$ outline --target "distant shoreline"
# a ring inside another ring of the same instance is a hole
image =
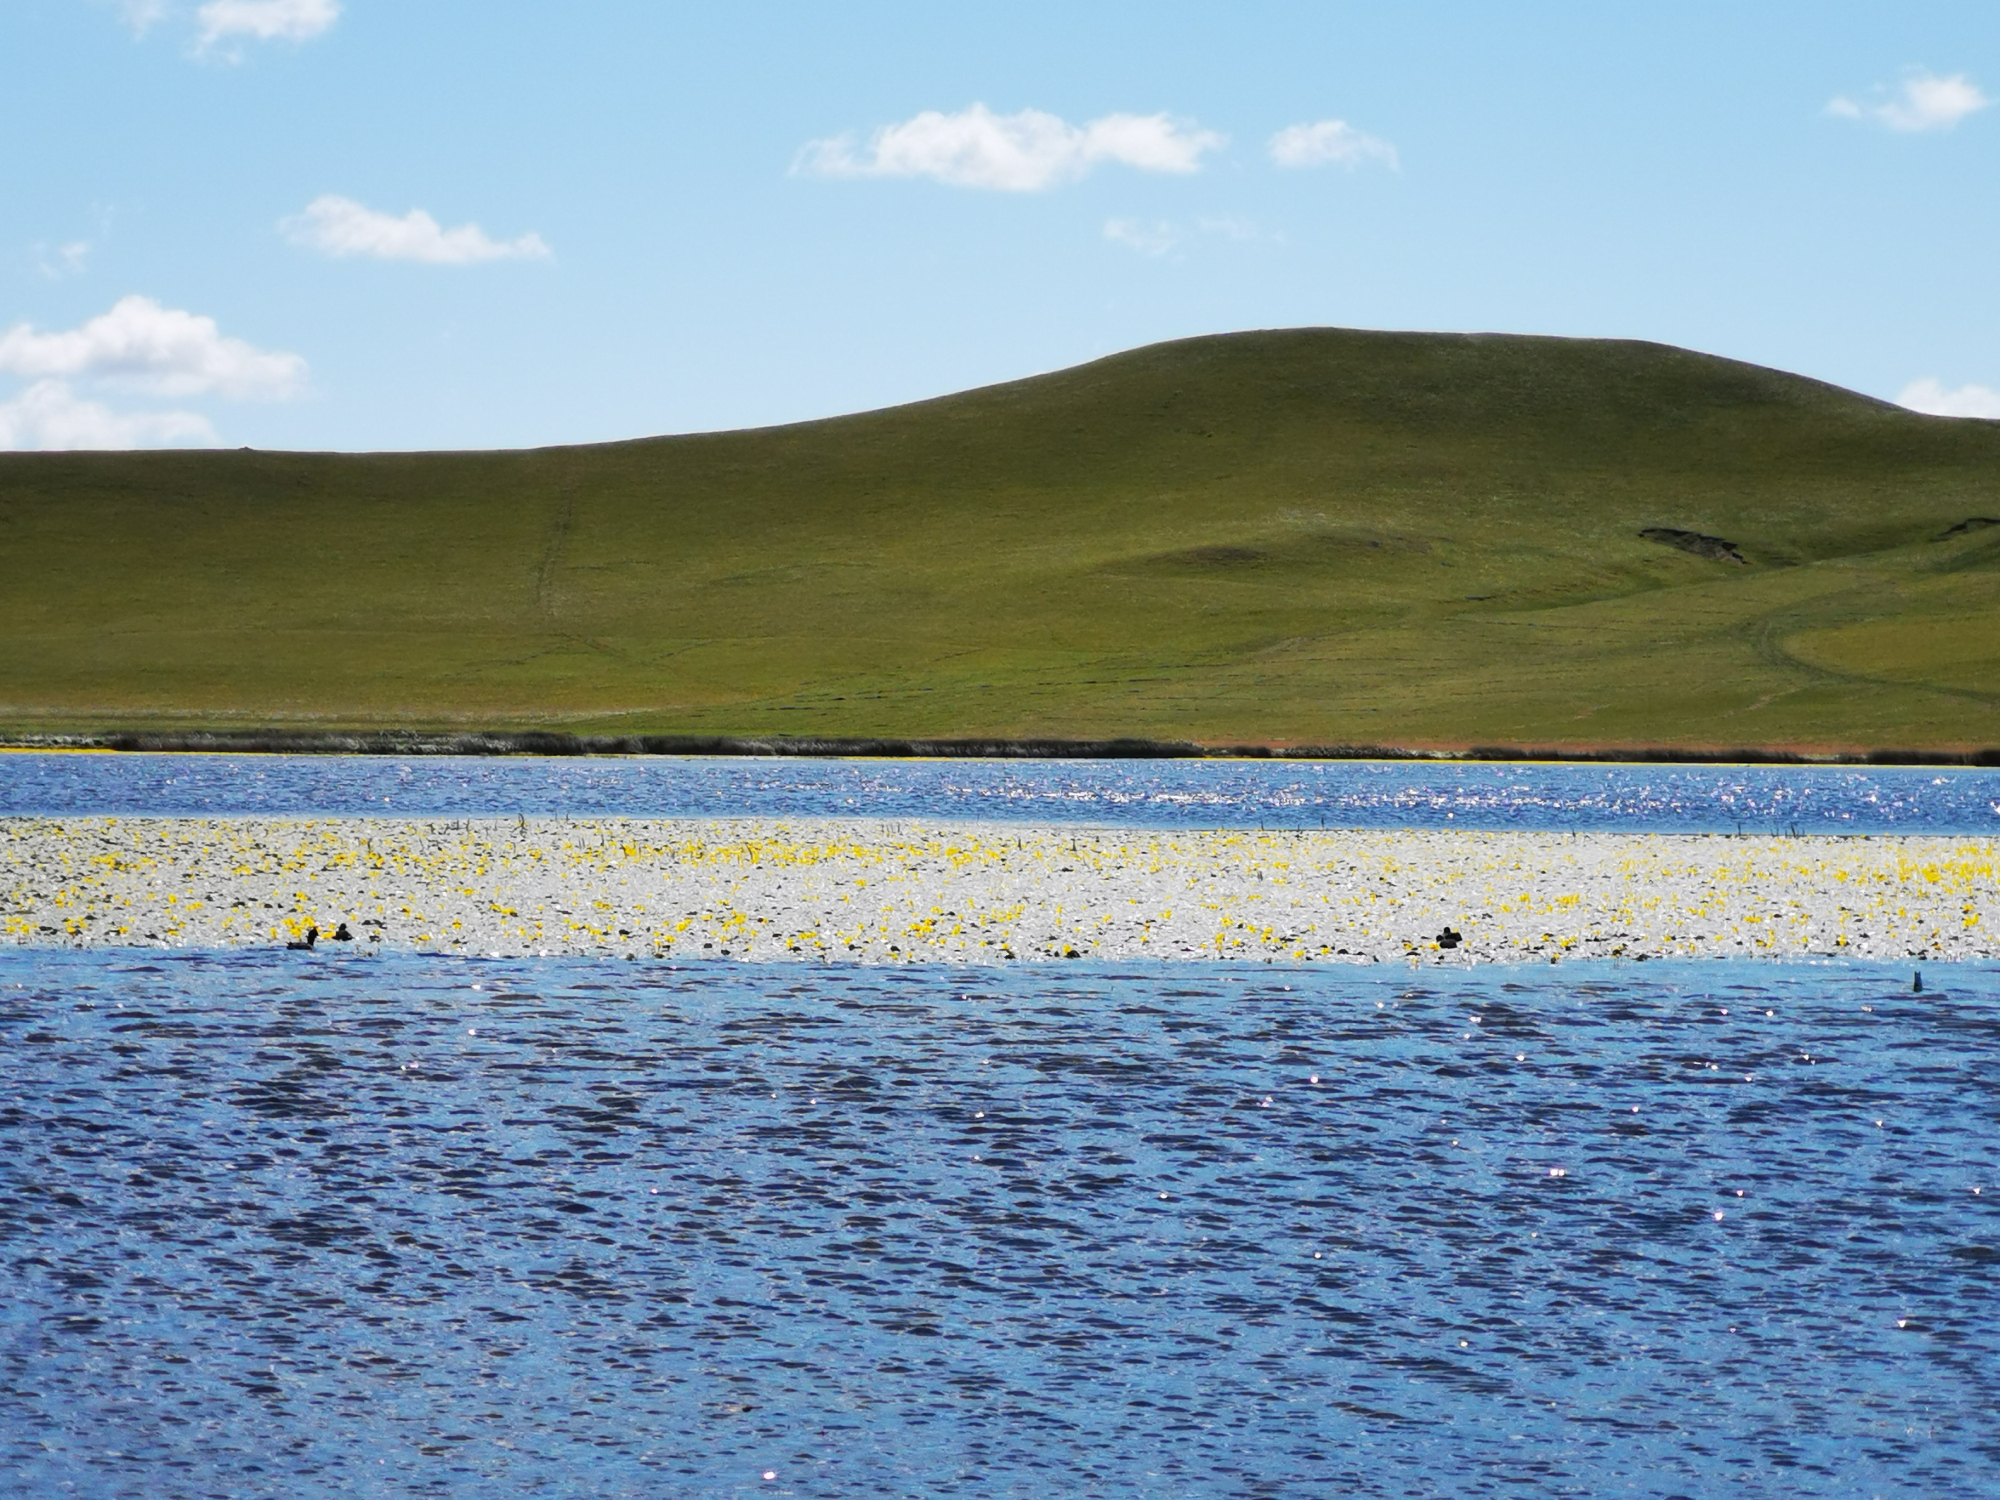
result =
[[[0,750],[387,756],[709,756],[849,758],[1122,759],[1268,759],[1309,761],[1562,762],[1624,764],[1687,764],[1935,766],[2000,766],[2000,747],[1958,752],[1895,748],[1824,752],[1755,747],[1709,748],[1649,747],[1577,748],[1485,745],[1446,749],[1364,745],[1227,745],[1141,739],[1013,739],[992,737],[882,738],[797,736],[579,735],[553,731],[325,730],[248,729],[207,731],[140,730],[69,734],[0,735]]]

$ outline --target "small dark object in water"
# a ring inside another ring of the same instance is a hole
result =
[[[1913,982],[1912,993],[1923,993],[1923,984],[1920,971],[1913,974]]]
[[[1440,948],[1448,950],[1455,948],[1463,941],[1463,936],[1448,925],[1438,935],[1436,940]]]
[[[344,920],[338,925],[336,930],[331,936],[331,940],[345,942],[353,940],[353,936]]]
[[[286,946],[288,950],[301,951],[313,951],[320,932],[316,926],[310,926],[304,940],[288,942]]]
[[[1641,538],[1679,549],[1714,561],[1747,564],[1747,560],[1740,554],[1736,543],[1717,537],[1678,528],[1650,527],[1638,532]]]

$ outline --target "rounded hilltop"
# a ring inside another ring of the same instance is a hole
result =
[[[2000,423],[1925,417],[1806,378],[1653,343],[1297,328],[1186,339],[928,402],[787,426],[542,450],[395,454],[178,452],[0,455],[10,645],[0,657],[0,730],[242,725],[905,738],[1132,738],[1210,743],[1967,749],[1999,743],[2000,653],[1985,645],[2000,565],[2000,492]]]

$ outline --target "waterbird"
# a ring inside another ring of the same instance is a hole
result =
[[[353,940],[353,936],[344,920],[337,927],[335,931],[331,936],[331,940],[345,942]]]
[[[319,935],[319,931],[316,925],[308,928],[305,940],[288,942],[286,946],[288,950],[303,951],[313,951]]]
[[[1453,949],[1463,941],[1463,936],[1448,925],[1437,936],[1436,941],[1441,949]]]

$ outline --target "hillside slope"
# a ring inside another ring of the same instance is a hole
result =
[[[642,733],[1135,736],[1280,743],[1967,747],[2000,743],[2000,525],[2000,423],[1927,418],[1799,377],[1661,346],[1615,341],[1295,330],[1209,337],[1150,347],[1056,374],[880,412],[772,429],[519,452],[368,455],[190,452],[0,456],[0,728],[18,731],[175,725],[465,725]]]

